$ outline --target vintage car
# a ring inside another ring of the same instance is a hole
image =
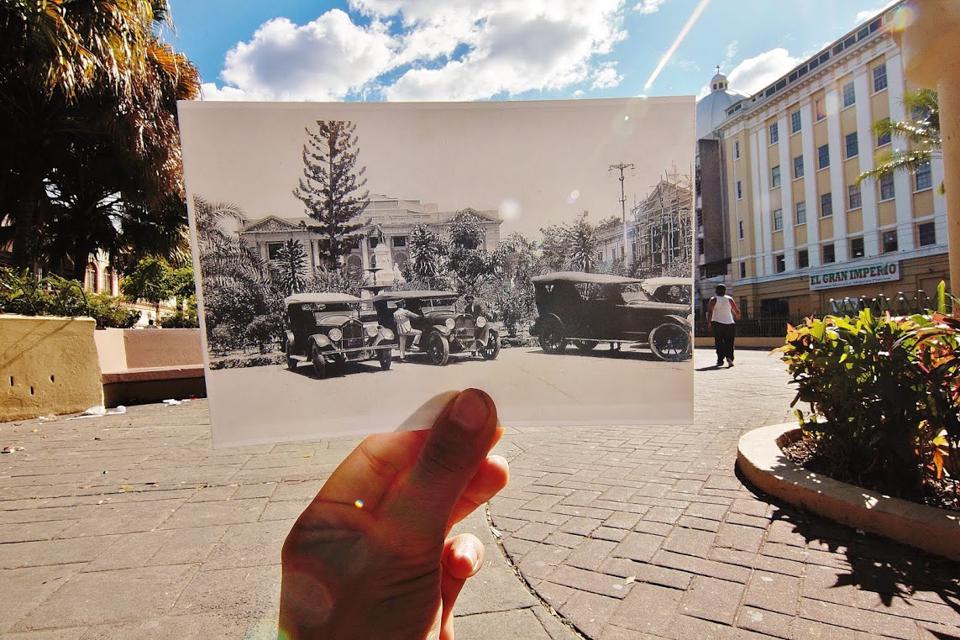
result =
[[[548,353],[563,353],[568,343],[573,343],[581,352],[589,352],[599,344],[610,344],[615,351],[624,343],[648,347],[660,359],[673,361],[686,359],[692,355],[691,293],[693,284],[689,279],[664,277],[644,279],[578,272],[556,272],[533,278],[538,315],[530,334],[537,336],[543,350]]]
[[[361,300],[354,296],[336,293],[304,293],[290,296],[284,300],[289,329],[285,333],[285,352],[288,369],[295,370],[301,362],[311,362],[317,377],[323,377],[330,367],[343,370],[348,362],[378,360],[382,370],[390,369],[392,361],[392,351],[395,346],[395,335],[391,330],[378,324],[375,318],[361,316]]]
[[[405,352],[411,355],[422,354],[433,365],[446,365],[451,356],[478,356],[486,360],[494,360],[500,353],[500,344],[497,330],[490,326],[489,320],[481,315],[477,317],[456,311],[457,294],[449,291],[385,291],[372,298],[379,324],[396,333],[397,329],[394,314],[397,310],[398,302],[402,300],[408,310],[420,316],[411,320],[411,326],[422,331],[418,348],[407,348]]]

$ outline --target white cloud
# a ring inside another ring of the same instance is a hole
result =
[[[802,59],[791,56],[785,48],[776,48],[742,61],[727,74],[730,89],[750,95],[762,89],[797,65]]]
[[[642,14],[651,14],[659,11],[660,7],[666,0],[640,0],[634,7],[634,9]]]
[[[360,89],[391,67],[396,44],[381,24],[375,22],[367,27],[356,26],[345,12],[335,9],[304,25],[297,25],[285,18],[277,18],[267,21],[257,29],[250,41],[237,43],[227,54],[221,75],[225,86],[205,85],[204,94],[207,99],[316,100],[336,100]]]
[[[622,78],[612,67],[595,59],[610,52],[614,44],[626,37],[621,29],[625,0],[349,0],[350,9],[368,19],[370,26],[356,24],[347,14],[334,8],[302,27],[282,17],[264,23],[249,42],[240,42],[229,52],[221,76],[225,84],[204,86],[204,94],[209,99],[340,99],[379,90],[389,100],[473,100],[540,90],[559,90],[590,81],[600,87],[616,86]],[[402,71],[398,78],[385,77],[390,71]]]
[[[620,29],[622,22],[622,0],[452,0],[402,0],[389,3],[388,13],[376,13],[382,20],[401,12],[403,20],[415,24],[405,43],[427,37],[438,39],[443,37],[429,34],[440,33],[470,48],[460,59],[445,61],[438,67],[416,65],[383,91],[389,100],[472,100],[489,98],[502,93],[513,95],[529,91],[562,89],[589,80],[601,67],[594,62],[594,56],[610,53],[614,44],[626,36]],[[355,0],[370,9],[371,3],[381,4],[385,0]],[[423,9],[426,4],[442,6],[444,10],[427,12]],[[606,81],[613,79],[608,72],[604,74]]]
[[[624,77],[618,73],[616,62],[605,62],[594,74],[591,89],[604,89],[618,86]]]
[[[726,67],[730,65],[733,61],[738,53],[738,49],[739,45],[738,40],[734,40],[728,44],[725,51],[725,55],[722,67]]]
[[[855,17],[854,23],[858,25],[869,20],[898,2],[900,0],[890,0],[883,5],[879,7],[858,12]]]

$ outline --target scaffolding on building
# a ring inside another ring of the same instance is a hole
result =
[[[693,266],[693,193],[691,176],[673,170],[665,173],[647,197],[633,207],[631,211],[634,231],[632,240],[636,274],[641,277],[670,276],[691,277]]]

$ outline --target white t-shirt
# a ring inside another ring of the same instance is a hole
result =
[[[733,298],[727,294],[723,296],[714,296],[715,303],[712,312],[711,321],[723,324],[734,324],[735,320],[733,315],[732,308]]]

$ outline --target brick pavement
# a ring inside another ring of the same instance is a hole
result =
[[[503,533],[502,544],[524,578],[538,594],[586,637],[602,640],[633,638],[960,638],[960,566],[826,521],[760,497],[741,483],[734,470],[737,439],[752,427],[789,421],[788,406],[792,396],[781,361],[763,352],[739,352],[735,368],[714,370],[712,351],[697,351],[695,426],[516,430],[504,441],[503,452],[511,461],[512,479],[509,487],[491,505],[492,523]]]
[[[698,371],[697,426],[510,430],[499,449],[512,460],[512,485],[491,504],[490,515],[510,560],[543,601],[589,638],[960,638],[959,567],[760,500],[733,473],[737,437],[749,427],[783,421],[790,396],[780,361],[759,352],[743,352],[735,369]],[[210,450],[205,401],[176,406],[133,407],[125,417],[0,425],[0,440],[26,449],[0,458],[0,636],[4,640],[120,638],[268,638],[274,634],[280,544],[289,525],[354,442],[344,441]],[[458,638],[570,639],[575,635],[526,590],[502,555],[490,549],[487,568],[466,589],[459,612]],[[494,540],[481,513],[464,524],[492,545]],[[698,351],[698,363],[710,363],[711,353]]]

